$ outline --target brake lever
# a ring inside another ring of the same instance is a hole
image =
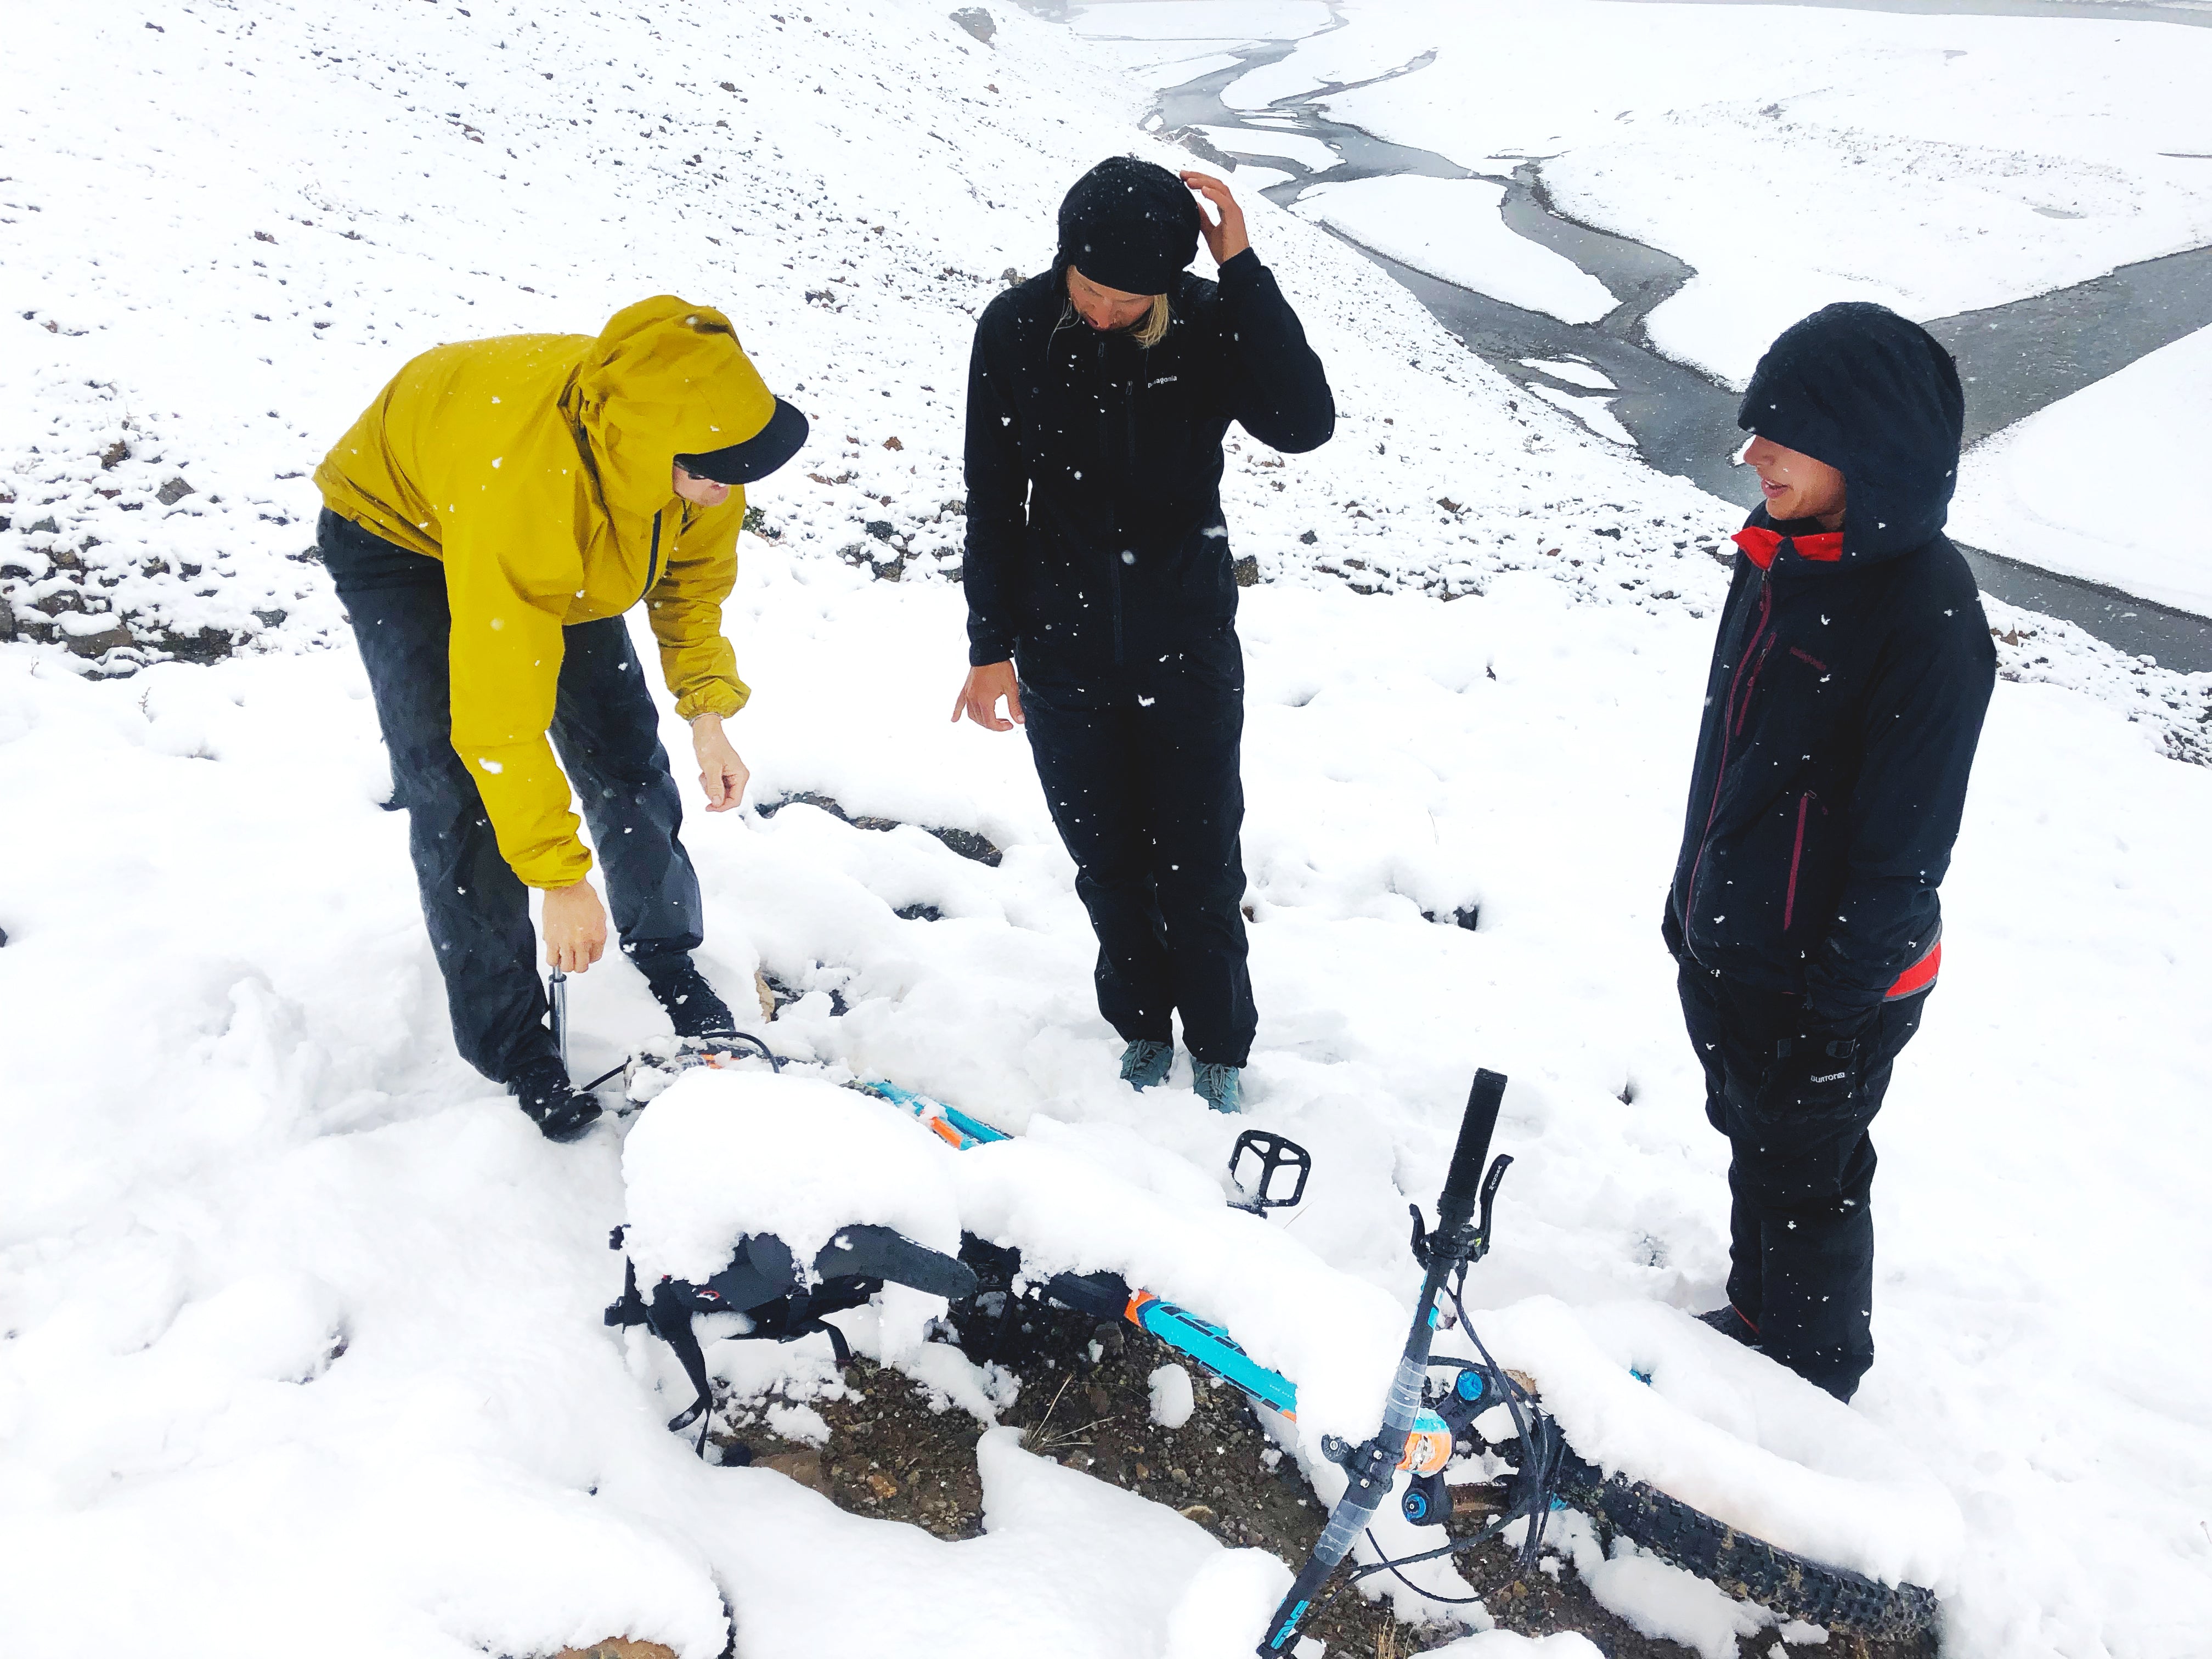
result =
[[[1474,1249],[1468,1259],[1470,1263],[1480,1260],[1487,1254],[1491,1243],[1494,1201],[1505,1172],[1514,1160],[1510,1154],[1499,1153],[1492,1164],[1480,1189],[1477,1240]]]

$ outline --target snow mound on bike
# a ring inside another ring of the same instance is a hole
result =
[[[1361,1441],[1374,1431],[1409,1318],[1406,1307],[1380,1288],[1330,1267],[1281,1228],[1226,1205],[1216,1188],[1200,1204],[1182,1181],[1139,1182],[1095,1162],[1089,1143],[1073,1132],[1043,1135],[1035,1119],[1029,1135],[974,1148],[951,1159],[963,1221],[981,1238],[1021,1249],[1024,1274],[1034,1282],[1062,1272],[1110,1272],[1228,1329],[1249,1356],[1297,1382],[1300,1437],[1315,1447],[1322,1432]]]
[[[1573,1308],[1541,1296],[1474,1317],[1498,1363],[1533,1376],[1573,1449],[1592,1463],[1647,1484],[1774,1546],[1881,1581],[1947,1589],[1963,1540],[1963,1517],[1953,1496],[1898,1443],[1845,1405],[1677,1310],[1643,1302]]]
[[[952,1255],[960,1247],[960,1220],[939,1147],[896,1109],[818,1079],[702,1067],[684,1073],[642,1112],[627,1137],[623,1160],[628,1222],[625,1245],[644,1285],[665,1276],[701,1282],[726,1265],[740,1235],[775,1234],[807,1262],[843,1227],[870,1223],[891,1227],[920,1244]]]

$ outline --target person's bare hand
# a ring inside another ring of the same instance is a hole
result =
[[[749,770],[727,738],[720,716],[709,714],[699,715],[691,724],[696,753],[701,767],[700,780],[710,812],[727,811],[739,806],[750,778]]]
[[[964,715],[988,730],[1002,732],[1024,723],[1017,676],[1011,659],[971,667],[956,699],[951,718],[955,724]],[[996,710],[1002,697],[1011,718],[1001,718]]]
[[[1213,206],[1216,216],[1209,220],[1201,210],[1202,233],[1217,265],[1222,264],[1250,247],[1244,215],[1224,180],[1193,169],[1179,175],[1184,184]]]
[[[568,887],[546,889],[544,896],[542,926],[548,965],[568,973],[583,973],[604,954],[608,935],[608,921],[600,900],[588,879],[582,879]]]

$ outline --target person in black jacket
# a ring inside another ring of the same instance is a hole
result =
[[[1256,1028],[1241,901],[1243,661],[1234,623],[1237,593],[1219,495],[1224,433],[1232,421],[1279,451],[1310,451],[1333,434],[1335,411],[1323,369],[1273,278],[1250,249],[1242,211],[1220,180],[1117,156],[1079,179],[1060,207],[1058,255],[1051,270],[999,295],[980,319],[972,355],[966,437],[968,509],[964,568],[971,667],[952,712],[996,731],[1024,723],[1053,819],[1079,869],[1077,886],[1100,943],[1095,978],[1101,1012],[1127,1041],[1121,1075],[1139,1089],[1163,1081],[1173,1060],[1171,1015],[1179,1011],[1199,1092],[1220,1111],[1240,1109],[1242,1073]],[[1202,234],[1220,268],[1218,286],[1186,272]],[[1217,209],[1209,222],[1192,191]]]
[[[1690,1035],[1706,1077],[1708,1117],[1732,1142],[1729,1305],[1704,1317],[1846,1401],[1871,1363],[1873,1121],[1898,1054],[1917,1030],[1942,959],[1939,898],[1995,674],[1995,649],[1969,567],[1942,532],[1959,459],[1964,398],[1952,358],[1926,331],[1881,306],[1832,304],[1786,330],[1759,362],[1739,410],[1765,498],[1735,538],[1740,550],[1712,659],[1682,842],[1662,924]]]

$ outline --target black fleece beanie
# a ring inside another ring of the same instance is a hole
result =
[[[1073,266],[1092,283],[1133,295],[1164,294],[1196,255],[1202,219],[1193,194],[1175,174],[1155,164],[1125,155],[1103,161],[1077,181],[1062,202],[1059,213],[1059,262]]]

